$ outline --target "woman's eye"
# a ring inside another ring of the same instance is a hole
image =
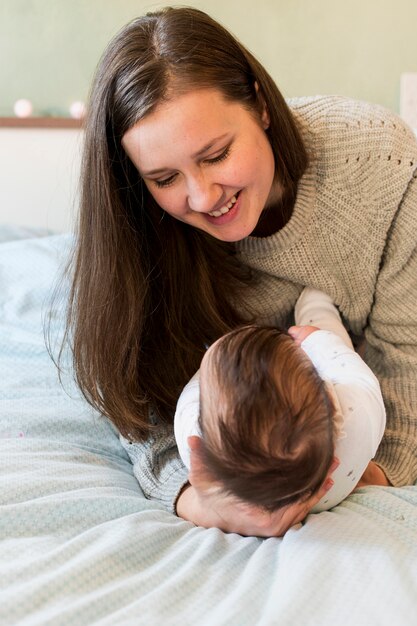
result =
[[[160,187],[166,187],[170,185],[175,179],[176,175],[175,174],[165,179],[160,180],[156,180],[154,181],[157,186]]]
[[[224,160],[229,156],[230,150],[230,146],[228,146],[221,154],[215,157],[210,159],[206,159],[206,163],[213,164],[218,163]]]
[[[230,146],[227,146],[225,150],[217,156],[209,159],[205,159],[205,162],[209,164],[216,164],[224,160],[229,156],[230,150]],[[167,178],[153,181],[158,188],[162,188],[167,187],[173,183],[177,175],[173,174]]]

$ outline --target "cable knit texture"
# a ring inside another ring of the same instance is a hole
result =
[[[268,322],[288,325],[297,298],[304,285],[313,286],[329,294],[339,308],[347,328],[354,334],[366,338],[365,359],[380,380],[387,411],[386,432],[375,459],[395,486],[413,483],[417,477],[417,174],[417,142],[412,132],[397,116],[381,107],[340,97],[319,97],[288,101],[299,121],[311,160],[309,168],[300,184],[292,218],[282,230],[268,238],[249,237],[237,244],[241,259],[252,267],[260,278],[255,292],[247,295],[256,305],[258,318]]]
[[[379,106],[334,96],[318,97],[289,100],[289,104],[300,126],[310,158],[309,167],[299,184],[293,216],[282,230],[267,238],[249,237],[236,244],[241,261],[253,268],[258,280],[255,287],[247,289],[246,296],[259,321],[287,326],[292,323],[294,305],[304,286],[315,287],[329,294],[337,305],[348,329],[355,335],[366,339],[364,358],[379,378],[387,410],[387,428],[375,459],[395,487],[413,483],[417,477],[417,182],[417,141],[411,130],[393,113]],[[173,434],[165,430],[161,438],[155,437],[150,443],[126,445],[135,467],[135,473],[146,495],[158,499],[171,511],[179,489],[187,477],[174,449]]]

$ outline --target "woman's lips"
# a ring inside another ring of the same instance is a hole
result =
[[[220,226],[228,223],[234,219],[240,207],[240,191],[235,195],[236,201],[233,205],[228,211],[228,212],[221,215],[217,217],[209,215],[207,212],[204,216],[210,224],[216,225]]]

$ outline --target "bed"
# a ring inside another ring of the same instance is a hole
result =
[[[48,319],[56,337],[63,328],[60,307],[50,309],[51,292],[73,242],[70,234],[54,235],[29,229],[2,227],[0,231],[0,530],[0,624],[30,626],[137,625],[262,626],[417,625],[417,485],[399,489],[378,487],[360,489],[331,511],[309,516],[303,525],[288,532],[285,537],[263,540],[198,528],[164,511],[159,505],[144,498],[114,428],[88,406],[67,374],[61,383],[45,346],[43,326]]]

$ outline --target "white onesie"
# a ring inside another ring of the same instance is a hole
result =
[[[369,462],[374,456],[382,438],[385,426],[385,410],[378,380],[369,368],[354,350],[349,336],[343,325],[338,311],[329,296],[313,288],[305,288],[297,301],[295,308],[295,325],[309,325],[316,326],[321,329],[312,333],[302,342],[301,346],[313,363],[322,379],[326,381],[335,401],[338,411],[337,436],[335,444],[335,455],[341,463],[332,475],[334,485],[311,511],[318,512],[332,508],[346,498],[356,485]],[[192,435],[201,436],[198,420],[199,416],[199,372],[197,372],[185,387],[178,401],[174,421],[174,431],[180,455],[186,467],[190,468],[190,453],[186,439]]]

